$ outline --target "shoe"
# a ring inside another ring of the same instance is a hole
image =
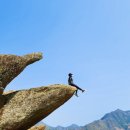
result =
[[[82,93],[86,91],[84,90],[82,90]]]
[[[76,94],[75,95],[76,97],[80,97]]]
[[[78,93],[73,94],[77,97],[80,97],[76,94]]]

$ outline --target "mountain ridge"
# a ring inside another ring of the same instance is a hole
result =
[[[117,109],[117,110],[111,112],[104,115],[101,119],[93,121],[93,122],[88,124],[84,126],[79,126],[75,124],[69,125],[71,126],[64,127],[60,126],[54,127],[47,126],[45,130],[130,130],[130,110],[126,111],[122,111],[124,110]]]

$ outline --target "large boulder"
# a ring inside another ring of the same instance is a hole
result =
[[[33,54],[24,55],[24,56],[8,55],[0,55],[0,94],[2,94],[4,89],[2,88],[4,88],[17,76],[22,72],[27,65],[34,63],[34,62],[39,60],[42,59],[42,53],[31,53]]]
[[[22,90],[8,93],[0,96],[1,103],[0,106],[0,130],[26,130],[33,126],[41,120],[47,116],[71,98],[77,88],[69,86],[61,85],[50,85],[52,86],[44,87],[34,88],[27,90]]]

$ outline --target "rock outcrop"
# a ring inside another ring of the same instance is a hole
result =
[[[53,85],[44,87],[34,88],[27,90],[11,91],[6,93],[2,93],[7,85],[17,76],[23,71],[25,67],[41,59],[42,59],[42,53],[33,53],[26,55],[22,56],[10,55],[0,55],[0,130],[26,130],[33,126],[63,104],[68,100],[69,100],[74,93],[76,89],[76,88],[70,86],[60,85]],[[35,129],[37,130],[38,128],[34,127],[30,129]],[[39,130],[44,128],[40,127],[39,128]]]
[[[27,130],[45,130],[46,127],[42,125],[38,126],[35,126]]]
[[[26,130],[33,126],[48,115],[59,107],[72,97],[76,89],[76,88],[70,86],[60,85],[50,85],[52,86],[44,87],[34,88],[27,90],[22,90],[13,92],[3,95],[2,94],[0,98],[1,102],[0,107],[1,107],[0,112],[0,130]]]
[[[22,72],[27,65],[34,63],[34,62],[39,60],[42,59],[42,53],[31,53],[33,54],[24,55],[24,56],[8,55],[0,55],[0,94],[2,94],[4,89],[1,88],[4,88],[17,76]]]

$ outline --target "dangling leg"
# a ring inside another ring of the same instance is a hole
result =
[[[74,84],[70,84],[73,86],[80,90],[80,91],[84,92],[86,90],[81,89],[81,88]]]
[[[75,96],[79,97],[78,96],[78,90],[75,91]]]
[[[78,89],[83,92],[86,91],[77,86],[77,90]]]

